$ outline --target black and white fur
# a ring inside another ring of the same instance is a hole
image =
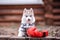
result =
[[[25,30],[31,27],[34,27],[36,25],[34,24],[35,22],[34,12],[32,8],[28,9],[25,8],[23,11],[22,19],[21,22],[21,26],[19,27],[19,31],[18,36],[22,37],[26,36],[25,32],[27,31]]]

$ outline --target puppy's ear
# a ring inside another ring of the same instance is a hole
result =
[[[26,8],[23,9],[26,10]]]
[[[34,12],[32,8],[30,8],[30,11],[33,16],[34,16]]]
[[[27,9],[25,8],[24,7],[23,13],[25,13]]]
[[[33,10],[34,9],[30,8],[30,11],[33,12]]]

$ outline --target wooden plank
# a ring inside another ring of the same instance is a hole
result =
[[[60,2],[52,2],[52,4],[51,2],[52,6],[58,6],[59,5],[60,7]]]
[[[45,16],[45,18],[53,18],[53,14],[46,13]]]
[[[56,15],[58,16],[53,16],[54,21],[55,20],[60,19],[60,16]]]
[[[53,2],[60,2],[60,0],[53,0]]]
[[[13,22],[14,21],[18,22],[21,21],[21,17],[22,16],[18,15],[13,16],[15,15],[9,15],[11,16],[8,15],[6,16],[1,16],[0,18],[0,22],[8,21],[12,22],[11,21]],[[40,21],[44,20],[44,18],[39,16],[35,16],[36,20],[36,21]]]
[[[21,16],[17,16],[19,15],[15,16],[4,16],[0,17],[0,21],[21,21],[20,17],[21,19]]]
[[[9,35],[0,35],[0,38],[9,38],[11,36]]]
[[[4,15],[2,14],[7,15],[11,15],[9,14],[14,15],[18,15],[23,13],[23,9],[4,9],[0,10],[0,15]],[[33,9],[35,14],[44,14],[44,10],[42,9]]]
[[[0,22],[0,28],[5,27],[6,28],[10,28],[8,27],[12,28],[16,28],[15,27],[17,28],[20,27],[21,23],[22,22]],[[34,25],[38,25],[37,26],[39,25],[42,26],[45,26],[45,22],[43,21],[44,22],[39,21],[34,23],[36,24]]]
[[[12,36],[7,36],[7,37],[6,39],[6,35],[0,37],[1,39],[0,40],[5,40],[3,39],[8,40],[28,40],[26,39],[31,40],[29,39],[34,40],[38,40],[36,39],[41,40],[46,40],[44,39],[49,40],[53,40],[51,39],[56,40],[60,40],[60,37],[50,37],[52,36],[46,37],[38,38],[34,37],[36,38],[30,37],[24,37]]]
[[[53,25],[60,26],[60,22],[53,22]]]
[[[53,2],[53,0],[43,0],[45,4],[48,4]]]
[[[20,9],[27,8],[44,8],[44,5],[38,4],[29,4],[25,5],[0,5],[0,9],[19,9],[22,8]]]
[[[35,16],[36,22],[39,21],[44,21],[45,20],[44,17],[39,16]]]
[[[15,27],[18,28],[19,27],[21,22],[0,22],[0,28],[6,27],[5,28],[11,27],[11,28]]]
[[[60,9],[53,9],[52,12],[55,13],[60,13]]]
[[[48,11],[52,11],[52,7],[49,3],[47,6],[46,4],[45,10]]]

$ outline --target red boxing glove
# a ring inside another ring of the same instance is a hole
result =
[[[38,31],[36,28],[37,27],[32,27],[28,29],[27,32],[28,36],[35,37],[42,37],[43,35],[43,33]]]
[[[43,33],[38,31],[39,30],[35,30],[34,33],[35,33],[35,37],[42,37],[43,35]]]
[[[36,29],[36,27],[32,27],[28,29],[27,32],[28,36],[30,36],[34,37],[35,36],[34,32]]]
[[[43,32],[43,37],[49,36],[48,35],[48,31],[46,30],[41,31]]]
[[[48,32],[49,31],[45,30],[39,32],[36,27],[32,27],[27,30],[27,35],[31,37],[44,37],[48,36]]]

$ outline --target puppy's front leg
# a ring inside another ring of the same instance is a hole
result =
[[[24,32],[20,31],[19,31],[18,35],[19,37],[23,37],[25,35]]]

